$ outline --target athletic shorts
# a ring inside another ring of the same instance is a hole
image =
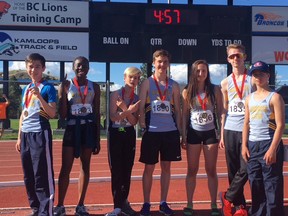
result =
[[[159,162],[159,152],[160,154],[160,160],[163,161],[181,161],[180,135],[178,130],[175,131],[163,132],[145,132],[143,135],[141,145],[141,150],[140,157],[139,161],[146,164],[151,164],[151,165],[155,164]]]
[[[78,127],[80,127],[80,131],[77,132],[80,137],[80,141],[81,139],[80,145],[83,147],[91,148],[92,147],[88,147],[86,140],[86,133],[87,127],[91,127],[91,130],[96,132],[89,134],[89,136],[92,136],[92,140],[98,140],[97,133],[96,134],[97,128],[96,124],[91,122],[91,123],[86,124],[82,124]],[[63,138],[63,146],[72,147],[74,147],[76,143],[76,135],[75,137],[76,132],[75,129],[76,125],[67,125],[65,131]]]
[[[219,140],[218,142],[217,135],[217,131],[214,129],[207,131],[199,131],[192,129],[194,128],[189,127],[188,129],[187,136],[187,143],[190,144],[201,144],[205,145],[212,144],[218,144]]]

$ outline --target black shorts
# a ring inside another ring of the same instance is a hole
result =
[[[85,124],[81,124],[79,128],[80,130],[77,132],[80,137],[81,142],[80,143],[81,146],[84,147],[91,148],[87,143],[87,135],[86,131],[89,126],[91,128],[89,129],[96,132],[89,134],[89,136],[92,136],[92,140],[100,140],[98,139],[96,131],[97,131],[97,127],[96,124],[91,122],[92,123]],[[76,125],[67,125],[65,131],[63,138],[63,146],[71,147],[75,147],[76,145],[76,138],[75,133],[76,135],[76,131],[75,129]]]
[[[187,136],[187,143],[190,144],[201,144],[205,145],[212,144],[218,144],[217,133],[216,129],[214,129],[207,131],[199,131],[192,129],[194,128],[189,127],[188,129]]]
[[[141,152],[139,161],[146,164],[150,164],[152,165],[158,163],[159,159],[159,152],[160,154],[160,160],[163,161],[180,161],[181,159],[180,136],[178,129],[177,131],[161,132],[145,132],[143,135],[141,145]]]

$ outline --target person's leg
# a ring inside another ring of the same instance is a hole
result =
[[[21,133],[21,152],[20,150],[21,155],[21,159],[24,177],[24,181],[28,198],[30,207],[34,210],[37,211],[38,211],[40,203],[37,197],[35,189],[35,182],[34,175],[33,166],[31,158],[29,142],[27,142],[27,134]]]
[[[126,131],[129,132],[127,138],[126,136],[126,141],[124,145],[124,156],[125,160],[123,160],[123,171],[122,169],[123,174],[123,178],[122,182],[123,188],[123,196],[124,205],[128,197],[130,189],[131,179],[132,170],[134,163],[135,156],[136,140],[136,134],[134,128],[132,130]]]
[[[36,194],[40,203],[39,210],[39,215],[52,215],[53,205],[55,192],[54,183],[53,158],[52,160],[52,134],[51,130],[43,130],[45,131],[34,133],[31,135],[29,140],[31,148],[30,147],[31,158],[33,166],[35,182],[35,188]]]
[[[233,131],[229,131],[229,135],[228,136],[231,142],[226,143],[226,140],[225,143],[225,148],[228,148],[228,150],[226,149],[228,156],[226,154],[226,157],[230,158],[227,160],[227,164],[229,163],[228,171],[229,169],[234,171],[229,174],[228,172],[230,184],[228,190],[227,188],[226,197],[228,201],[233,202],[234,206],[238,206],[243,205],[245,208],[246,204],[246,203],[244,195],[244,186],[248,179],[247,170],[247,165],[243,158],[241,153],[242,147],[242,132]],[[234,174],[233,178],[232,179],[233,172]]]
[[[284,215],[284,206],[283,201],[284,197],[283,190],[284,192],[283,171],[283,143],[281,142],[278,147],[277,149],[276,156],[276,162],[273,164],[269,166],[264,163],[262,164],[263,170],[264,185],[265,189],[262,191],[265,191],[266,195],[267,216],[268,215]]]
[[[92,152],[92,149],[82,147],[81,151],[80,160],[80,172],[78,184],[78,193],[79,197],[78,202],[78,206],[80,206],[84,205],[84,201],[85,197],[89,182],[90,176],[90,164]]]
[[[111,128],[109,132],[109,143],[108,148],[109,162],[111,174],[111,189],[113,198],[114,208],[119,208],[119,212],[123,202],[122,194],[124,192],[122,191],[123,179],[123,164],[125,159],[124,154],[125,151],[124,146],[125,140],[121,134],[125,132],[120,132],[116,129]]]
[[[155,165],[145,164],[144,170],[142,178],[142,184],[144,200],[145,203],[150,203],[150,196],[152,185],[153,179],[153,175],[152,177],[155,167]]]
[[[261,165],[258,160],[259,160],[259,156],[262,157],[264,156],[262,155],[257,156],[258,152],[258,150],[259,142],[253,142],[253,143],[249,145],[250,158],[247,164],[247,170],[249,181],[251,191],[252,205],[250,209],[251,216],[252,215],[260,215],[262,214],[266,215],[266,198],[264,186],[263,182],[262,169]]]
[[[70,173],[73,165],[74,159],[74,149],[73,147],[63,146],[62,149],[62,164],[59,175],[58,184],[58,202],[57,206],[62,206],[64,205],[64,201],[67,191],[69,185]]]
[[[186,185],[187,205],[187,207],[191,207],[192,209],[193,201],[193,195],[195,190],[196,184],[196,177],[199,167],[199,160],[201,151],[201,147],[202,148],[200,144],[192,144],[194,145],[188,144],[187,147],[186,151],[187,159],[187,166]]]
[[[169,161],[162,161],[160,162],[161,170],[160,184],[161,186],[161,201],[166,201],[167,199],[168,192],[170,183],[171,169],[171,162]]]
[[[218,145],[216,144],[211,144],[207,145],[203,145],[203,151],[205,159],[205,168],[208,178],[208,186],[210,194],[211,200],[211,205],[215,205],[217,204],[216,199],[217,199],[218,181],[217,173],[216,168],[218,153]]]

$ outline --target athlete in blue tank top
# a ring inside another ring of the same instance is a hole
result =
[[[162,174],[161,175],[161,197],[159,211],[167,216],[174,214],[174,213],[169,207],[166,202],[167,199],[171,169],[171,161],[177,161],[181,160],[180,138],[181,117],[180,102],[180,89],[178,83],[170,79],[167,75],[167,69],[169,66],[171,55],[165,50],[158,50],[153,53],[153,62],[155,69],[155,71],[152,76],[142,82],[139,98],[140,98],[139,115],[140,113],[139,122],[142,129],[142,137],[140,158],[139,161],[145,164],[142,181],[143,187],[144,203],[140,213],[141,216],[150,216],[150,196],[152,185],[152,175],[160,154]]]
[[[248,178],[246,168],[246,164],[241,155],[242,133],[245,111],[244,102],[247,95],[251,93],[253,84],[245,66],[246,55],[244,46],[240,44],[230,44],[227,48],[227,59],[232,67],[232,74],[225,78],[221,83],[221,88],[223,96],[223,105],[226,115],[224,118],[224,125],[223,123],[221,132],[223,137],[223,142],[220,142],[220,148],[225,149],[226,162],[228,170],[229,187],[226,192],[220,192],[220,198],[222,205],[222,215],[233,215],[232,203],[235,208],[235,215],[242,215],[246,216],[248,214],[246,208],[246,201],[244,195],[244,186],[246,183]]]
[[[246,110],[244,123],[243,134],[242,155],[247,164],[247,169],[252,198],[252,205],[250,209],[250,215],[254,216],[259,215],[284,215],[283,198],[283,189],[283,146],[282,137],[285,127],[285,105],[282,96],[270,89],[269,84],[270,73],[268,65],[265,62],[259,61],[253,64],[250,70],[256,85],[257,89],[255,92],[248,96],[245,102],[245,108]]]

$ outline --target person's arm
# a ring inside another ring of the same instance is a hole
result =
[[[138,121],[138,114],[139,102],[141,101],[137,101],[135,104],[131,104],[127,109],[127,107],[125,103],[119,95],[117,91],[116,91],[112,93],[110,99],[110,117],[111,121],[120,121],[126,118],[128,118],[127,119],[131,125],[136,125]],[[117,108],[119,107],[122,111],[123,112],[117,112]]]
[[[146,81],[145,79],[141,85],[139,97],[140,102],[139,107],[139,124],[141,128],[146,129],[145,114],[145,107],[146,99],[148,94],[149,86],[149,81],[147,78]]]
[[[93,154],[97,154],[99,153],[101,148],[100,141],[100,96],[101,94],[100,87],[97,83],[93,83],[93,87],[94,87],[95,94],[93,102],[93,111],[95,115],[96,119],[96,126],[97,130],[96,132],[98,140],[96,142],[96,148],[97,149],[93,150]]]
[[[250,154],[248,148],[249,131],[250,129],[250,120],[249,103],[250,95],[248,95],[245,101],[245,115],[243,128],[242,137],[242,151],[241,151],[243,159],[247,162],[250,156]]]
[[[3,97],[6,101],[6,105],[7,107],[10,103],[9,99],[7,98],[6,94],[1,95],[3,96]]]
[[[189,104],[187,102],[187,89],[184,89],[182,92],[182,140],[181,145],[183,149],[186,149],[187,147],[187,129],[189,125],[188,126],[189,120]]]
[[[224,138],[224,127],[228,110],[228,81],[226,77],[221,83],[221,88],[223,103],[223,108],[221,122],[221,132],[220,136],[223,138]],[[218,144],[221,149],[225,148],[225,144],[224,139],[222,139],[222,142]]]
[[[270,103],[271,110],[274,110],[276,127],[272,141],[272,142],[268,150],[265,154],[263,159],[265,160],[267,165],[270,165],[276,162],[276,154],[278,146],[282,138],[283,132],[284,134],[285,124],[285,105],[282,96],[277,93],[275,93],[272,97]]]
[[[16,150],[16,151],[20,152],[21,148],[21,132],[23,117],[23,112],[22,112],[19,119],[19,123],[18,138],[15,146]]]
[[[180,134],[182,133],[181,116],[180,98],[180,88],[177,82],[174,82],[172,89],[173,93],[172,92],[173,96],[174,106],[174,112],[176,120],[177,128],[179,130]]]
[[[216,102],[216,109],[218,124],[220,133],[219,144],[219,145],[223,146],[224,144],[222,130],[222,128],[224,116],[225,115],[223,111],[223,98],[221,90],[219,86],[215,86],[214,89],[215,98]]]

